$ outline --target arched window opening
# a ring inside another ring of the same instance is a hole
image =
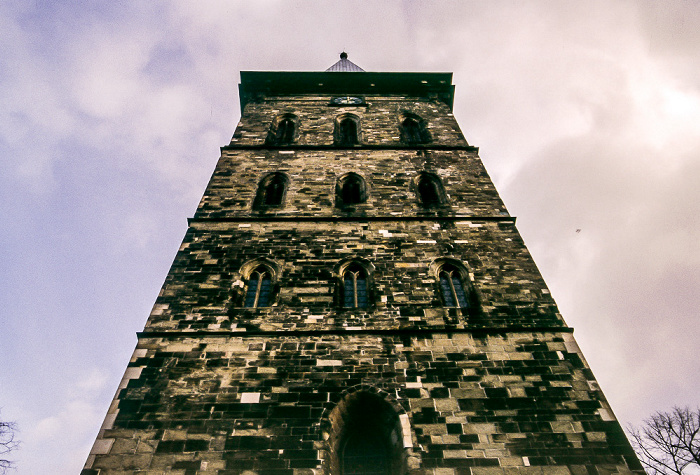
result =
[[[343,275],[343,291],[342,300],[344,308],[367,308],[369,301],[368,294],[367,273],[365,269],[358,264],[351,264],[345,271]]]
[[[367,196],[365,180],[362,177],[354,173],[349,173],[338,181],[336,188],[336,197],[338,206],[345,206],[358,204],[366,201]]]
[[[267,139],[267,144],[282,145],[288,145],[293,143],[296,138],[298,126],[298,119],[295,115],[287,113],[279,116],[275,118],[270,128]]]
[[[405,447],[410,446],[411,435],[407,417],[404,426],[400,421],[400,416],[392,405],[370,388],[368,390],[360,390],[345,396],[329,414],[326,425],[328,445],[327,472],[336,475],[401,475],[407,472],[407,454]]]
[[[444,190],[440,181],[436,176],[426,173],[422,173],[419,179],[417,187],[418,194],[421,204],[426,207],[438,205],[444,203],[445,199],[444,194]]]
[[[357,177],[350,177],[343,185],[342,189],[341,194],[342,199],[345,204],[356,204],[361,202],[362,190],[362,185],[361,180]]]
[[[264,198],[263,203],[268,206],[277,206],[282,204],[286,183],[284,177],[278,174],[275,174],[265,188],[264,193]]]
[[[403,128],[405,137],[405,141],[409,143],[420,143],[421,139],[420,128],[418,123],[415,119],[411,118],[406,118],[402,123]]]
[[[270,305],[272,286],[271,272],[264,266],[259,266],[253,270],[248,280],[248,284],[244,303],[244,307],[251,308],[266,307]]]
[[[277,127],[276,136],[276,140],[278,144],[289,144],[293,142],[295,134],[295,125],[293,121],[288,118],[283,118],[279,123]]]
[[[288,179],[285,174],[277,172],[268,175],[260,182],[253,207],[255,209],[264,209],[268,207],[278,207],[283,205],[285,195],[288,184]]]
[[[439,273],[439,279],[440,287],[444,303],[446,307],[452,307],[467,308],[469,307],[467,294],[464,285],[460,271],[454,266],[450,264],[444,264]]]
[[[411,144],[421,144],[430,142],[431,139],[430,134],[426,127],[425,121],[417,115],[409,112],[405,112],[401,114],[400,122],[401,138],[404,143]]]
[[[358,132],[358,123],[357,119],[351,116],[346,116],[336,122],[336,130],[335,139],[337,145],[346,146],[351,146],[359,143]]]

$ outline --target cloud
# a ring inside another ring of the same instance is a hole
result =
[[[106,412],[106,408],[96,401],[105,390],[107,381],[105,372],[96,368],[90,368],[78,377],[73,388],[69,388],[69,394],[53,394],[57,403],[52,414],[33,421],[36,414],[25,414],[25,418],[18,421],[21,428],[20,438],[22,442],[21,449],[16,456],[19,473],[69,473],[82,465],[85,460]],[[36,458],[34,454],[44,454]]]
[[[691,403],[695,388],[679,383],[700,369],[689,352],[698,336],[694,323],[698,301],[692,290],[700,278],[700,226],[693,218],[700,209],[695,179],[700,171],[697,160],[700,155],[700,109],[696,90],[681,89],[665,69],[663,58],[637,56],[641,46],[629,42],[631,53],[608,67],[616,80],[604,80],[606,73],[598,74],[598,81],[590,81],[585,95],[572,95],[569,100],[589,117],[588,129],[557,138],[523,158],[523,163],[502,190],[514,209],[527,215],[518,225],[569,323],[577,329],[577,338],[617,411],[626,420],[635,420],[670,405]],[[644,387],[645,397],[635,398],[622,396],[641,391]],[[668,353],[669,342],[674,341],[675,354]]]
[[[82,465],[128,357],[134,333],[140,329],[218,156],[218,147],[228,142],[238,116],[236,88],[239,70],[321,70],[333,64],[343,48],[363,69],[379,71],[434,70],[455,72],[456,95],[455,114],[469,142],[477,146],[527,244],[619,417],[625,421],[639,420],[655,410],[696,398],[697,287],[700,282],[700,198],[696,182],[700,172],[700,61],[697,1],[651,3],[627,2],[409,2],[240,2],[224,1],[166,3],[0,2],[0,157],[0,171],[2,279],[8,285],[0,298],[5,328],[2,352],[22,361],[3,372],[4,413],[23,415],[22,473],[75,473]],[[56,467],[45,466],[37,457],[58,461]],[[86,359],[100,369],[85,371]]]

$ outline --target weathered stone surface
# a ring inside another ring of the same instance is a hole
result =
[[[438,466],[446,459],[454,467],[471,467],[492,464],[500,466],[524,466],[523,457],[528,457],[530,465],[595,465],[605,463],[623,466],[626,447],[617,422],[602,421],[597,411],[608,406],[599,391],[574,391],[574,382],[586,382],[590,372],[547,348],[563,339],[555,333],[520,333],[482,336],[464,335],[457,342],[451,338],[353,335],[299,336],[281,334],[276,337],[217,337],[145,338],[138,345],[146,354],[131,364],[142,369],[141,376],[119,394],[119,425],[124,428],[118,441],[150,440],[156,447],[151,467],[166,467],[182,461],[198,461],[205,452],[210,462],[220,461],[222,465],[262,470],[271,464],[289,468],[301,460],[315,468],[324,461],[316,447],[323,446],[325,421],[330,409],[348,393],[372,386],[402,407],[411,420],[412,442],[410,450],[423,467]],[[109,468],[119,463],[120,457],[98,458],[94,468]],[[145,463],[150,457],[123,459],[130,464]],[[331,365],[318,365],[319,360],[338,362]],[[584,437],[596,445],[581,446]],[[124,447],[135,447],[131,441],[113,447]],[[260,367],[273,368],[275,372],[259,372]],[[412,383],[420,381],[423,389],[416,389]]]
[[[333,136],[335,118],[348,112],[360,118],[360,145],[380,145],[406,147],[400,139],[400,116],[402,112],[409,111],[417,114],[427,121],[427,128],[432,137],[432,143],[448,146],[463,146],[467,144],[449,108],[446,104],[435,99],[414,97],[365,95],[367,106],[329,107],[330,95],[322,96],[271,96],[247,105],[234,134],[231,143],[241,145],[264,145],[271,124],[276,116],[283,113],[291,113],[299,117],[299,128],[298,139],[294,142],[299,145],[332,146],[334,142]],[[352,153],[347,156],[352,160]]]
[[[461,475],[642,473],[641,468],[535,265],[473,147],[468,146],[446,104],[433,97],[365,94],[366,107],[330,107],[330,95],[276,95],[272,91],[248,103],[232,140],[223,152],[145,327],[83,474],[284,474],[341,473],[343,452],[362,423],[383,437],[390,473]],[[360,261],[367,271],[368,307],[342,308],[343,265]],[[461,266],[469,308],[444,305],[438,270],[446,261]],[[271,275],[271,305],[249,309],[244,298],[252,269],[264,263]],[[432,141],[410,147],[401,141],[401,117],[408,112],[422,117]],[[337,116],[352,112],[360,123],[358,146],[333,146]],[[269,145],[270,127],[280,113],[294,115],[298,127],[291,145]],[[337,182],[350,172],[364,178],[363,202],[349,205],[338,199]],[[271,172],[283,173],[281,203],[261,206],[259,184]],[[418,179],[424,171],[440,179],[444,192],[440,203],[424,204],[419,198]]]
[[[488,216],[507,216],[507,211],[476,153],[463,150],[416,150],[404,149],[382,150],[293,150],[288,153],[284,150],[244,150],[234,149],[224,151],[196,214],[196,218],[224,218],[256,216],[317,217],[391,216],[394,212],[403,217],[412,216],[429,217],[461,215],[477,217]],[[283,172],[290,178],[283,206],[258,212],[252,209],[259,182],[271,172]],[[348,172],[358,173],[367,181],[367,201],[348,210],[335,207],[335,187],[338,179]],[[447,197],[447,203],[427,210],[419,204],[414,181],[422,171],[434,172],[442,181]]]
[[[214,325],[221,330],[313,330],[346,329],[348,325],[369,329],[447,328],[452,329],[525,326],[564,326],[554,302],[512,223],[486,222],[481,226],[431,220],[416,222],[370,221],[354,223],[317,223],[302,229],[294,222],[257,222],[241,229],[238,223],[220,223],[213,227],[205,223],[193,224],[178,254],[148,323],[147,330],[202,330]],[[364,258],[375,266],[372,308],[365,311],[339,309],[334,300],[334,292],[339,283],[335,270],[341,261],[350,258]],[[431,263],[443,257],[453,257],[467,265],[473,277],[471,284],[480,306],[477,313],[441,306],[437,278],[429,272]],[[255,309],[243,308],[236,283],[244,280],[240,267],[254,258],[267,258],[277,264],[280,270],[273,306]],[[431,237],[435,243],[418,242]]]

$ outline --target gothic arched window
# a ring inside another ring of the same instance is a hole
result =
[[[334,137],[336,145],[345,146],[351,146],[359,143],[359,120],[356,116],[349,114],[345,114],[336,119]]]
[[[270,270],[266,266],[260,265],[252,271],[248,279],[244,303],[244,307],[251,308],[266,307],[270,306],[272,290],[272,276]]]
[[[259,184],[258,189],[254,203],[254,208],[259,209],[267,207],[277,207],[282,205],[283,203],[288,183],[288,179],[284,173],[276,172],[266,176]]]
[[[368,285],[368,277],[366,269],[361,265],[354,263],[347,267],[343,273],[342,304],[343,308],[366,308],[369,306]]]
[[[434,174],[424,172],[420,174],[416,187],[418,196],[421,204],[426,207],[429,207],[439,205],[445,202],[445,193],[440,179]]]
[[[425,125],[425,121],[415,114],[409,113],[403,113],[401,116],[401,140],[408,144],[421,144],[430,142],[430,134]]]
[[[447,263],[442,265],[439,271],[438,278],[444,305],[447,307],[469,308],[469,302],[468,293],[466,289],[462,274],[458,268],[451,264]]]
[[[293,121],[288,118],[283,118],[278,125],[275,137],[278,144],[288,144],[293,142],[295,134],[295,125]]]
[[[344,182],[341,191],[341,197],[344,204],[356,204],[362,202],[362,183],[360,179],[356,177],[351,177]]]
[[[284,114],[275,118],[270,128],[267,139],[267,143],[278,145],[288,145],[293,143],[296,138],[298,126],[298,117],[292,114]]]
[[[349,173],[339,179],[336,185],[336,203],[339,207],[357,204],[364,202],[367,198],[366,184],[363,178],[359,175],[355,173]]]

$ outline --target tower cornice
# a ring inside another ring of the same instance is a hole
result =
[[[241,144],[233,142],[228,145],[220,147],[221,151],[234,150],[405,150],[464,151],[474,153],[479,153],[479,147],[468,145],[440,145],[436,144],[416,145],[402,145],[392,144],[388,145],[380,144],[363,144],[346,146],[331,144],[327,145],[317,144],[290,144],[286,145],[252,144]]]
[[[448,105],[452,110],[454,97],[454,85],[452,85],[452,73],[438,72],[368,72],[361,73],[351,72],[305,72],[241,71],[241,81],[239,89],[241,112],[247,104],[268,96],[312,94],[345,95],[400,95],[424,97],[434,96]]]

